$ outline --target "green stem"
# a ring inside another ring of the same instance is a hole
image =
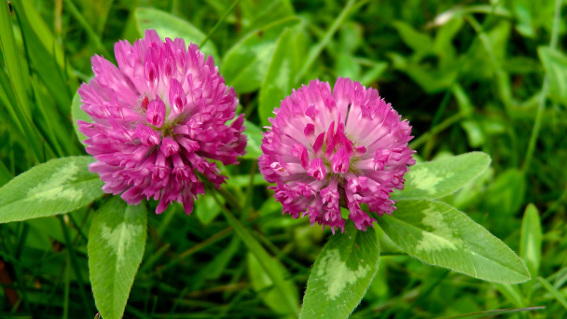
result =
[[[525,160],[522,166],[522,171],[525,172],[528,170],[531,164],[535,150],[536,143],[538,138],[541,125],[549,88],[549,81],[547,76],[546,76],[543,83],[539,102],[535,120],[529,142]],[[555,11],[552,31],[552,35],[550,43],[550,46],[553,50],[557,46],[559,29],[560,29],[560,17],[562,0],[555,0]]]
[[[296,316],[300,313],[296,301],[291,295],[284,293],[288,290],[285,287],[285,281],[281,273],[273,265],[272,258],[260,244],[236,218],[231,213],[226,207],[217,197],[216,193],[216,189],[210,188],[208,190],[218,205],[229,223],[234,229],[234,230],[247,247],[257,259],[276,287],[275,291],[279,293],[282,300],[292,315]]]
[[[180,254],[174,259],[167,264],[163,266],[157,268],[155,272],[151,275],[157,275],[179,263],[179,262],[197,252],[205,248],[223,238],[232,232],[232,228],[226,228],[221,231],[210,237],[206,240],[190,248],[184,252]]]
[[[84,286],[84,282],[81,274],[81,270],[79,266],[69,232],[66,224],[62,215],[57,215],[60,222],[64,236],[66,248],[67,248],[72,267],[75,273],[78,285],[79,292],[87,311],[89,316],[94,312],[91,304],[85,292]]]
[[[229,192],[224,189],[216,189],[215,187],[215,192],[216,192],[223,196],[227,201],[235,210],[242,211],[242,210],[241,206],[236,198],[233,194]]]
[[[248,186],[246,190],[244,206],[242,210],[241,220],[242,222],[246,221],[249,215],[250,211],[252,207],[252,200],[254,192],[253,193],[254,187],[254,177],[258,166],[257,161],[258,160],[253,160],[251,168],[249,172],[249,181]]]
[[[318,44],[310,51],[305,63],[300,71],[297,75],[294,82],[299,85],[299,82],[312,65],[316,59],[327,45],[338,28],[343,22],[353,5],[355,1],[353,0],[349,0],[339,15],[335,20],[324,36]]]
[[[461,120],[465,116],[462,112],[454,115],[446,119],[438,125],[433,128],[428,132],[420,135],[421,136],[409,144],[410,149],[415,149],[427,141],[436,134],[444,130],[455,123]]]
[[[542,285],[543,285],[545,289],[547,289],[556,300],[566,309],[567,309],[567,301],[563,296],[561,292],[553,286],[545,279],[541,277],[538,276],[537,278]]]
[[[484,30],[483,26],[471,15],[467,15],[465,18],[470,24],[473,28],[478,34],[480,40],[489,56],[491,62],[498,76],[502,71],[502,70],[495,56],[491,46],[490,40]]]
[[[67,319],[68,317],[69,310],[70,290],[70,272],[69,268],[71,267],[70,262],[69,253],[66,259],[66,264],[64,270],[64,283],[65,281],[64,292],[63,313],[62,317],[63,319]]]
[[[549,207],[541,216],[542,220],[546,218],[555,211],[559,208],[562,207],[564,202],[567,202],[567,183],[566,185],[565,183],[564,190],[559,198],[549,206]]]
[[[431,125],[433,127],[438,124],[441,118],[442,118],[443,114],[447,107],[449,103],[452,93],[451,89],[447,89],[444,94],[441,102],[438,109],[435,114]]]
[[[114,55],[110,54],[110,53],[105,47],[99,37],[86,20],[71,0],[65,0],[65,3],[70,12],[77,21],[82,26],[89,37],[91,38],[98,50],[100,50],[107,60],[108,59],[114,62]]]
[[[144,262],[142,266],[138,272],[138,274],[143,274],[147,271],[153,267],[153,266],[165,252],[169,249],[171,245],[168,243],[166,243],[153,254]]]
[[[241,0],[235,0],[232,4],[223,14],[214,26],[213,26],[199,46],[201,48],[202,48],[214,33],[216,30],[222,23],[230,13],[236,6],[240,1]]]
[[[286,253],[273,244],[270,240],[263,235],[258,232],[251,233],[262,243],[267,247],[276,258],[281,260],[286,263],[291,267],[298,269],[305,270],[309,270],[305,266],[286,256]]]
[[[444,95],[439,107],[434,116],[431,126],[433,128],[435,127],[442,117],[442,116],[446,109],[452,95],[451,89],[447,89]],[[429,159],[430,157],[431,152],[434,146],[434,142],[435,140],[432,135],[432,137],[427,142],[424,149],[423,156],[424,159]]]

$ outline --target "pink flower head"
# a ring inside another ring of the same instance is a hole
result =
[[[275,182],[275,199],[283,204],[283,212],[298,218],[300,214],[309,215],[311,224],[329,225],[334,232],[336,226],[344,230],[345,219],[341,216],[341,206],[349,208],[349,217],[358,229],[365,230],[374,220],[360,206],[364,203],[370,212],[391,214],[395,210],[390,195],[394,188],[403,189],[404,182],[403,176],[415,162],[412,158],[413,151],[408,147],[411,129],[407,120],[401,121],[401,116],[379,96],[378,91],[345,78],[338,78],[333,91],[327,82],[313,81],[299,89],[283,100],[280,107],[275,109],[275,118],[270,120],[272,126],[264,135],[262,149],[264,153],[259,159],[260,170],[268,182]]]
[[[194,43],[187,47],[181,38],[173,40],[166,38],[164,43],[154,30],[147,30],[143,39],[138,40],[132,45],[126,41],[115,43],[115,51],[118,67],[102,57],[95,55],[92,59],[94,77],[88,84],[83,83],[78,91],[82,99],[82,108],[92,119],[93,123],[78,121],[80,131],[88,137],[85,141],[86,149],[97,161],[90,165],[90,170],[99,174],[104,183],[103,190],[108,193],[119,195],[130,204],[138,204],[143,198],[160,200],[155,213],[162,213],[172,201],[181,202],[187,214],[192,213],[194,200],[198,194],[204,194],[203,180],[207,180],[218,188],[225,179],[215,164],[207,159],[221,161],[224,165],[237,163],[237,156],[243,155],[246,142],[242,114],[228,126],[226,122],[234,118],[238,100],[233,88],[226,86],[211,57],[205,57]]]

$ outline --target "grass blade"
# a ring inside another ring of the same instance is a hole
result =
[[[279,293],[289,312],[295,316],[299,315],[299,308],[297,302],[293,298],[291,294],[286,292],[286,286],[284,278],[281,272],[274,266],[272,258],[254,237],[249,232],[231,213],[226,207],[225,205],[220,202],[214,189],[209,189],[209,191],[213,196],[229,223],[234,229],[236,233],[242,240],[249,250],[252,252],[277,288],[276,289]]]
[[[567,301],[556,288],[551,285],[547,280],[541,277],[537,277],[540,282],[551,294],[566,310],[567,308]]]

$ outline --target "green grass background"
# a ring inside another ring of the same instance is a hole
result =
[[[12,2],[0,15],[0,186],[37,164],[57,157],[85,154],[73,130],[70,104],[78,86],[92,76],[90,57],[97,53],[113,61],[113,43],[124,38],[132,42],[140,36],[134,12],[140,7],[162,10],[185,20],[206,35],[216,49],[215,60],[221,71],[227,69],[225,58],[235,45],[247,47],[246,35],[256,36],[266,52],[257,67],[290,54],[296,57],[283,81],[275,71],[252,82],[232,77],[226,81],[237,88],[240,101],[239,111],[259,127],[266,124],[266,114],[293,88],[317,78],[333,83],[338,76],[346,76],[376,88],[412,125],[415,138],[410,145],[422,161],[478,149],[492,155],[491,169],[460,192],[442,199],[460,209],[504,241],[538,271],[532,281],[516,286],[487,283],[422,263],[383,246],[379,272],[352,318],[469,318],[496,309],[546,308],[499,315],[506,318],[567,318],[567,208],[567,139],[567,58],[565,54],[567,3],[561,0],[453,1],[446,0],[370,1],[289,1],[285,0],[133,1],[24,0]],[[229,227],[214,200],[206,196],[197,200],[195,212],[189,218],[175,205],[159,216],[150,213],[147,247],[126,308],[125,318],[277,318],[282,311],[266,274]],[[53,217],[0,225],[0,318],[92,318],[96,313],[88,278],[86,247],[92,214],[100,205],[99,201],[60,218]],[[247,156],[240,165],[224,169],[231,178],[226,189],[243,202],[243,209],[235,214],[286,269],[297,297],[302,297],[311,266],[331,232],[310,226],[307,220],[281,216],[281,208],[258,173],[254,156]],[[269,24],[286,17],[296,22],[285,31],[263,34]],[[521,240],[541,245],[540,256],[519,251]],[[527,204],[533,203],[538,213],[521,228]],[[291,46],[274,50],[282,33]],[[245,58],[232,56],[230,63],[247,63]],[[259,131],[249,127],[248,133],[258,141]],[[270,92],[270,80],[283,91]]]

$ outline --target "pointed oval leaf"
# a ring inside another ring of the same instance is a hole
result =
[[[118,197],[111,197],[94,216],[89,233],[88,249],[90,278],[96,306],[104,319],[118,319],[122,317],[135,276],[142,259],[145,247],[146,239],[147,210],[143,204],[132,206],[128,205]]]
[[[245,93],[253,91],[259,88],[263,82],[270,66],[274,52],[276,49],[277,41],[281,33],[286,27],[290,27],[296,24],[300,21],[298,17],[289,17],[274,22],[259,29],[251,32],[233,46],[226,54],[223,62],[222,73],[226,80],[227,84],[233,86],[236,91],[240,93]]]
[[[479,279],[501,283],[519,283],[530,279],[530,275],[522,260],[504,243],[463,213],[447,204],[442,202],[423,200],[404,200],[397,203],[397,210],[391,215],[384,215],[379,220],[379,224],[392,241],[408,254],[426,263],[450,269]]]
[[[170,39],[180,38],[184,39],[186,45],[193,43],[199,45],[205,38],[207,36],[196,27],[190,23],[178,17],[163,11],[149,8],[137,8],[135,12],[136,24],[141,35],[143,36],[145,30],[150,29],[154,29],[163,40],[167,37],[172,38]],[[205,54],[210,55],[215,59],[216,63],[220,62],[219,59],[216,48],[210,39],[202,48],[198,48]]]
[[[194,210],[197,217],[203,225],[207,225],[211,223],[216,217],[220,212],[220,208],[212,196],[204,196],[199,198],[199,201],[195,202]],[[224,198],[220,197],[219,200],[224,204]]]
[[[520,255],[526,264],[532,278],[537,278],[542,256],[542,227],[539,212],[535,205],[530,203],[526,208],[522,222],[520,248]]]
[[[325,246],[315,262],[309,278],[301,312],[300,318],[347,318],[360,302],[371,282],[378,268],[379,256],[379,247],[375,231],[371,230],[365,231],[360,231],[355,228],[353,223],[348,223],[344,233],[334,235]]]
[[[433,42],[429,35],[420,32],[416,30],[409,24],[405,22],[401,21],[397,21],[392,23],[393,27],[397,30],[401,38],[407,46],[418,52],[423,52],[425,53],[431,51],[433,47]]]
[[[489,154],[479,152],[472,152],[452,157],[441,159],[416,165],[410,168],[410,171],[405,175],[406,181],[403,191],[397,191],[392,194],[392,199],[400,200],[403,199],[433,199],[443,197],[453,193],[482,174],[488,167],[491,161]]]
[[[89,156],[80,156],[78,157],[67,157],[55,159],[36,166],[12,179],[9,183],[0,188],[0,223],[17,221],[66,213],[87,205],[104,194],[101,189],[103,184],[98,175],[88,171],[88,166],[94,159]]]

